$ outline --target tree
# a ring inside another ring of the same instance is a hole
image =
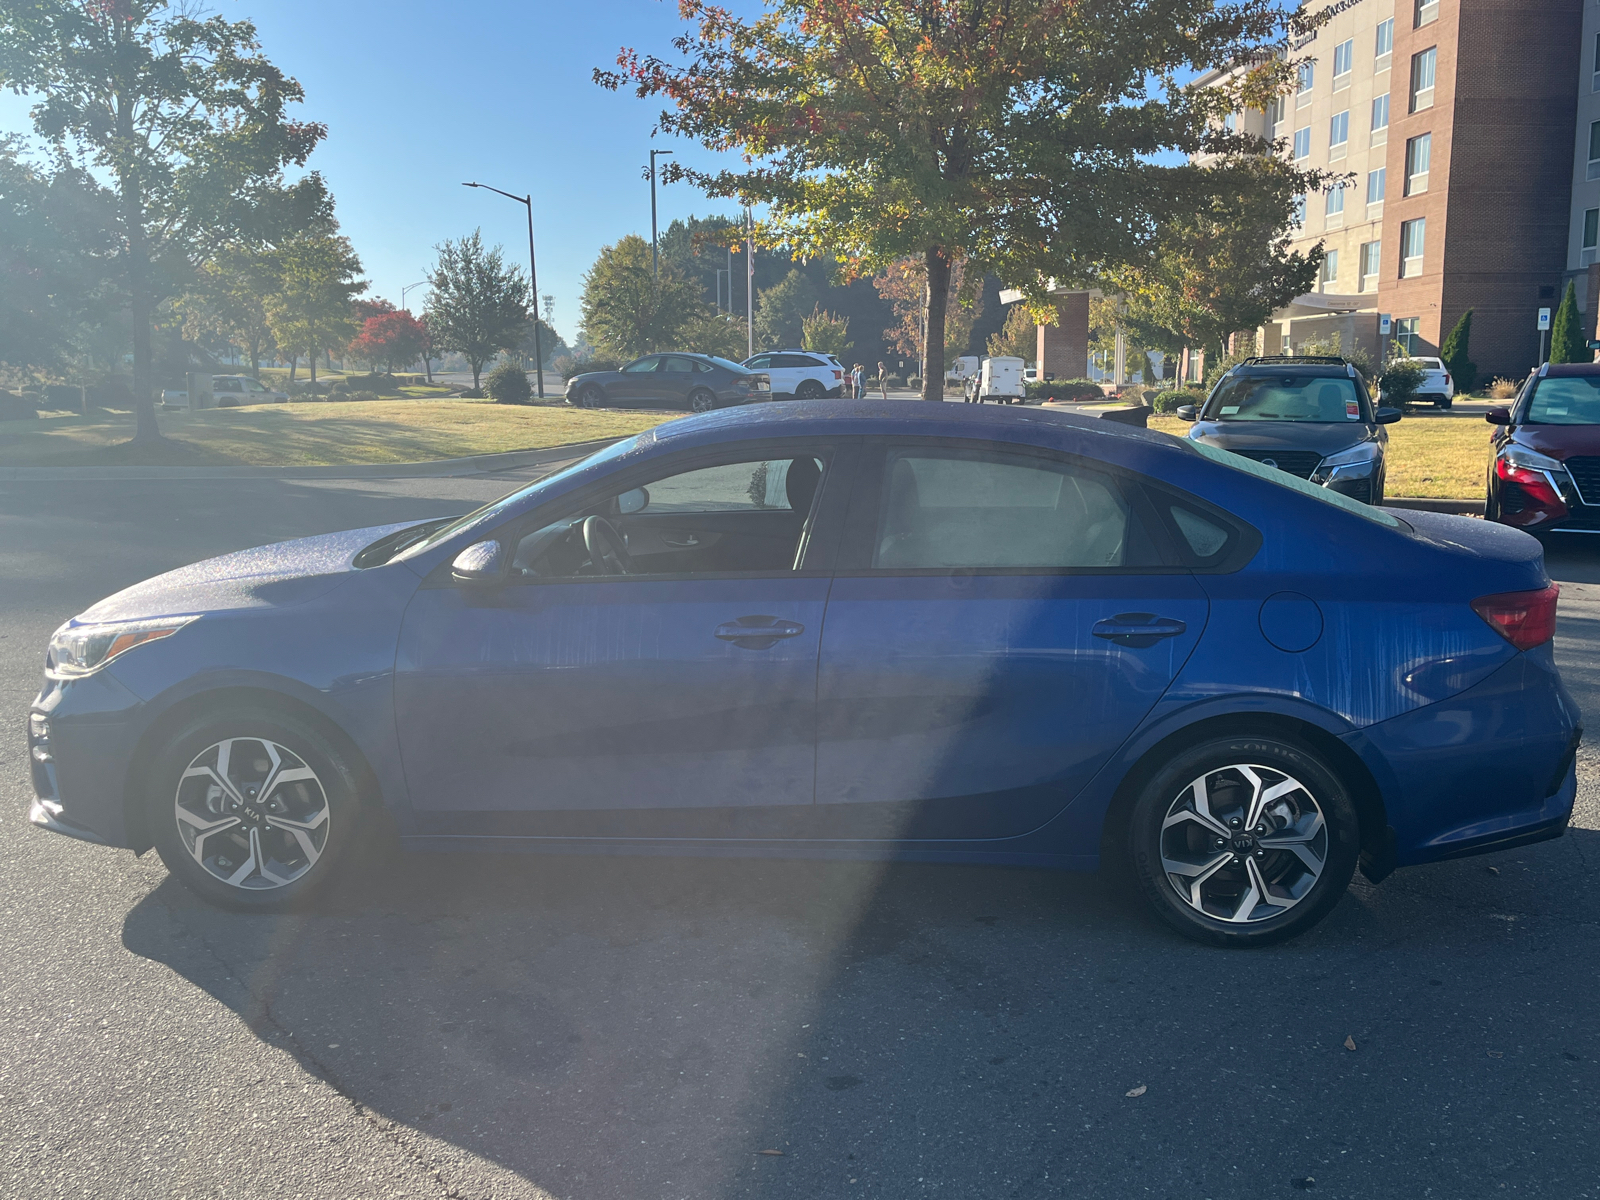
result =
[[[1022,358],[1026,363],[1037,359],[1037,322],[1026,305],[1014,304],[1010,307],[1001,331],[988,339],[986,347],[987,354],[992,357],[1008,356]]]
[[[672,348],[686,324],[699,315],[702,306],[699,285],[685,277],[670,259],[659,263],[659,283],[653,276],[649,242],[632,233],[603,248],[585,276],[580,306],[583,332],[598,356],[613,356],[626,360],[656,349]]]
[[[685,322],[678,332],[676,344],[685,351],[721,357],[737,362],[747,357],[747,329],[744,321],[715,311],[710,305],[702,305],[698,313]]]
[[[304,354],[309,358],[311,385],[316,383],[316,355],[326,350],[347,345],[358,327],[352,300],[369,285],[359,278],[362,266],[346,238],[340,236],[310,235],[288,242],[275,256],[278,290],[265,300],[267,320],[279,348],[294,356]]]
[[[272,254],[232,245],[199,267],[188,291],[178,301],[177,307],[184,318],[184,333],[192,339],[207,334],[219,337],[244,351],[253,375],[259,377],[260,361],[276,349],[264,298],[279,287],[276,266]]]
[[[543,353],[542,367],[549,370],[555,358],[570,354],[571,350],[550,324],[547,318],[538,318],[539,335],[537,351]],[[533,321],[529,321],[525,325],[514,351],[527,369],[532,369],[536,352]]]
[[[928,275],[925,262],[910,257],[891,264],[887,270],[872,280],[880,294],[892,304],[897,325],[885,331],[885,337],[895,349],[922,362],[927,361],[931,372],[934,359],[924,354],[924,332],[927,310]],[[967,271],[965,262],[958,260],[950,264],[947,280],[950,295],[956,302],[953,308],[947,307],[944,323],[944,347],[937,361],[942,372],[947,359],[963,354],[971,338],[971,331],[981,309],[982,298],[976,287],[981,284],[981,274]],[[942,390],[933,398],[942,399]],[[922,394],[928,398],[926,385]]]
[[[479,391],[482,366],[500,352],[516,347],[529,318],[529,291],[525,276],[518,266],[506,262],[502,246],[485,249],[479,229],[469,236],[455,241],[446,240],[437,247],[437,263],[427,276],[431,289],[428,307],[423,318],[436,349],[459,352],[469,361],[473,374],[473,391]]]
[[[1264,156],[1208,168],[1206,174],[1216,176],[1201,203],[1165,222],[1145,254],[1105,273],[1106,280],[1126,294],[1127,311],[1136,327],[1160,330],[1207,351],[1208,362],[1222,359],[1229,335],[1259,327],[1277,310],[1314,287],[1325,255],[1320,244],[1305,253],[1291,249],[1299,194],[1307,176],[1274,157]],[[1153,348],[1169,349],[1154,338],[1141,340]]]
[[[86,326],[101,324],[107,317],[106,275],[116,251],[108,232],[114,198],[83,170],[62,163],[53,174],[24,162],[17,139],[0,136],[0,362],[21,372],[62,369],[87,335]]]
[[[675,158],[665,177],[688,180],[713,195],[769,205],[757,237],[800,254],[838,254],[854,273],[879,273],[907,255],[919,258],[927,277],[924,323],[930,345],[922,395],[940,399],[952,264],[962,261],[1000,273],[1043,306],[1051,280],[1080,280],[1141,253],[1167,219],[1195,208],[1209,184],[1233,182],[1187,162],[1168,166],[1155,157],[1164,150],[1238,155],[1252,148],[1253,139],[1221,131],[1222,116],[1247,105],[1261,109],[1286,85],[1295,65],[1276,53],[1286,32],[1302,33],[1322,18],[1289,13],[1272,0],[1148,0],[1115,6],[1036,0],[771,0],[770,11],[747,21],[714,0],[679,0],[690,28],[674,41],[680,62],[623,49],[615,71],[595,71],[597,83],[667,100],[657,131],[689,137],[714,150],[743,152],[745,169],[702,170]],[[1194,71],[1252,63],[1216,88],[1186,89],[1177,80]]]
[[[428,349],[429,334],[421,322],[406,311],[391,311],[380,315],[368,316],[362,324],[360,331],[349,346],[349,352],[355,357],[376,365],[383,364],[390,373],[410,367]]]
[[[1574,283],[1569,281],[1566,291],[1553,319],[1551,332],[1549,360],[1552,364],[1590,361],[1593,355],[1586,347],[1586,340],[1580,327],[1580,318],[1577,310]]]
[[[316,178],[285,190],[282,174],[286,166],[302,164],[326,131],[318,124],[288,120],[286,107],[303,99],[301,87],[262,56],[252,24],[198,15],[192,6],[162,0],[0,0],[0,86],[40,97],[30,112],[37,132],[62,151],[76,151],[115,182],[118,239],[117,278],[131,312],[136,439],[159,438],[152,392],[152,320],[159,301],[183,291],[190,270],[235,235],[254,240],[271,233],[263,226],[284,212],[283,198],[301,204],[301,228],[326,195]]]
[[[855,343],[848,336],[850,319],[823,311],[819,304],[811,314],[802,319],[801,347],[805,349],[830,354],[842,360]]]
[[[1469,393],[1474,389],[1477,379],[1477,365],[1468,359],[1473,309],[1469,308],[1462,314],[1442,345],[1440,356],[1446,365],[1453,379],[1456,391],[1463,394]]]
[[[803,336],[803,320],[815,310],[820,300],[819,290],[799,269],[791,269],[779,283],[758,293],[754,325],[755,346],[758,351],[799,347]]]

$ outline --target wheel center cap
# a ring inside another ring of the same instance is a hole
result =
[[[1257,847],[1257,841],[1254,836],[1247,834],[1235,834],[1231,839],[1230,846],[1235,855],[1246,855],[1254,853]]]

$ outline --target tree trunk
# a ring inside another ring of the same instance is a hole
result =
[[[308,356],[309,381],[311,390],[314,395],[316,386],[317,355],[314,349]]]
[[[945,335],[951,275],[951,262],[941,247],[929,247],[925,252],[927,279],[924,350],[924,371],[921,399],[942,402],[945,370]]]
[[[136,421],[134,442],[160,441],[162,437],[156,418],[153,387],[152,320],[153,301],[151,293],[148,249],[143,222],[142,190],[134,167],[127,167],[119,180],[127,245],[126,275],[132,330],[133,358],[133,393]],[[117,101],[117,122],[119,133],[131,144],[134,137],[131,108],[119,94]]]
[[[431,372],[431,356],[424,352],[423,359],[429,385],[431,386],[433,382]]]
[[[288,381],[291,385],[295,382],[298,362],[298,354],[291,355]]]
[[[480,390],[480,375],[483,360],[477,359],[471,359],[471,363],[474,379],[473,390],[476,391]]]

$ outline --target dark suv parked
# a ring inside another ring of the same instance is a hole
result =
[[[1359,372],[1342,358],[1273,356],[1248,359],[1227,372],[1214,388],[1202,409],[1184,405],[1176,411],[1181,418],[1194,422],[1189,438],[1233,452],[1371,505],[1383,503],[1387,433],[1383,426],[1401,419],[1400,409],[1375,407]]]
[[[1535,533],[1552,532],[1600,533],[1600,364],[1546,364],[1528,378],[1511,406],[1490,408],[1485,419],[1499,427],[1492,436],[1487,489],[1486,518]]]

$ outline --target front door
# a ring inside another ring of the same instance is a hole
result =
[[[642,404],[653,398],[659,385],[655,374],[661,362],[661,355],[648,355],[621,368],[618,378],[606,386],[610,399],[621,404]]]
[[[818,820],[839,837],[879,840],[1005,838],[1029,832],[1059,813],[1139,724],[1191,654],[1208,616],[1205,596],[1188,571],[1161,566],[1136,494],[1113,474],[1066,459],[974,443],[889,446],[882,450],[853,500],[845,549],[830,597],[820,655],[817,776]]]
[[[512,550],[511,578],[494,587],[443,582],[420,589],[403,621],[396,673],[397,719],[412,806],[423,832],[586,837],[729,837],[762,835],[813,806],[816,666],[829,574],[799,561],[832,451],[809,444],[784,453],[674,466],[615,493],[584,499],[576,511],[537,513],[499,535]]]

